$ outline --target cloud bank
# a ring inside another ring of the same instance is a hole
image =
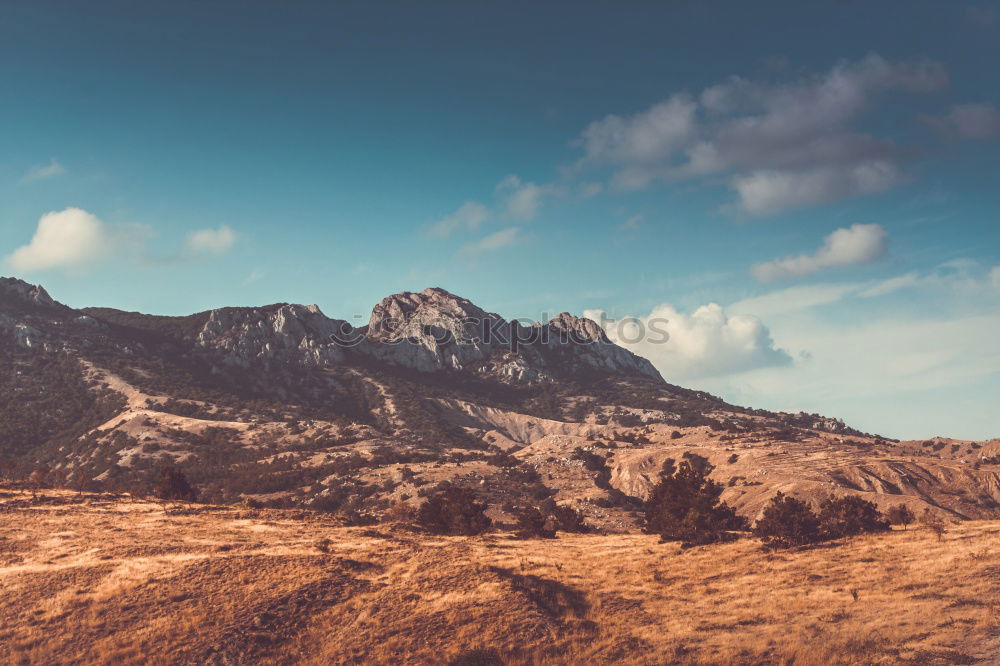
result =
[[[27,273],[59,269],[71,272],[81,272],[101,264],[125,258],[152,264],[172,263],[179,260],[226,254],[238,240],[236,232],[226,225],[213,229],[194,230],[185,237],[183,251],[162,258],[145,252],[145,247],[152,233],[151,228],[140,225],[118,225],[105,223],[95,215],[83,209],[71,207],[63,210],[46,213],[39,220],[34,234],[29,243],[16,249],[4,261],[14,272]]]
[[[887,190],[904,179],[901,156],[891,141],[863,132],[858,126],[862,114],[874,106],[879,97],[890,93],[922,94],[940,90],[949,82],[944,67],[934,62],[892,63],[874,54],[855,62],[841,62],[821,77],[808,77],[786,84],[761,83],[737,76],[702,91],[698,96],[680,92],[632,116],[610,115],[587,126],[576,142],[584,154],[573,167],[578,171],[603,167],[612,170],[611,183],[620,189],[639,189],[654,183],[706,177],[723,178],[737,196],[736,209],[751,215],[764,215]]]

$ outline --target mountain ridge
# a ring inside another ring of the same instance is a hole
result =
[[[176,318],[101,308],[72,309],[54,301],[42,287],[6,277],[0,283],[0,394],[0,459],[23,477],[40,464],[87,487],[140,488],[162,466],[180,467],[207,500],[233,502],[248,498],[278,506],[322,508],[350,516],[374,514],[397,502],[415,503],[430,488],[443,482],[474,487],[501,521],[519,504],[546,498],[578,508],[593,525],[612,530],[635,530],[640,506],[665,459],[695,454],[709,459],[730,503],[751,517],[777,490],[819,500],[830,492],[860,494],[881,504],[901,501],[953,517],[1000,517],[1000,440],[969,442],[939,438],[918,442],[897,442],[857,431],[839,420],[817,415],[776,413],[736,406],[711,395],[667,383],[649,362],[610,342],[597,323],[565,313],[530,326],[507,320],[438,287],[392,295],[379,302],[363,328],[326,316],[318,307],[292,304],[220,308]]]

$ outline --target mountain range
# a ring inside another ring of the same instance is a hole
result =
[[[56,301],[41,287],[12,278],[0,279],[0,455],[9,474],[25,476],[41,465],[70,485],[124,489],[139,487],[164,465],[182,469],[205,500],[323,509],[353,517],[376,514],[399,502],[414,503],[443,481],[475,488],[501,523],[517,504],[549,500],[575,507],[597,528],[626,531],[637,528],[641,506],[665,459],[694,454],[707,458],[726,487],[723,499],[751,517],[778,491],[816,500],[831,494],[860,494],[884,507],[900,503],[956,518],[1000,518],[1000,440],[973,442],[938,437],[902,442],[857,431],[837,419],[811,414],[776,413],[732,405],[709,394],[670,384],[648,361],[611,342],[596,322],[564,313],[541,324],[526,325],[500,317],[438,287],[388,296],[375,306],[365,327],[325,316],[316,305],[277,304],[257,307],[227,307],[176,318],[103,308],[72,309]]]

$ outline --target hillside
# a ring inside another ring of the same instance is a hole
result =
[[[416,504],[441,481],[472,487],[490,503],[493,518],[509,523],[512,505],[551,498],[580,510],[592,526],[623,533],[637,528],[637,512],[664,460],[692,453],[709,458],[726,490],[722,498],[752,518],[778,490],[816,501],[830,494],[859,494],[883,507],[906,502],[918,515],[927,510],[950,519],[1000,519],[1000,440],[969,442],[939,438],[903,443],[863,433],[834,418],[750,409],[666,382],[649,362],[610,342],[597,324],[565,313],[536,326],[518,325],[439,288],[389,296],[376,305],[365,327],[326,317],[316,306],[281,304],[213,310],[184,317],[165,317],[101,308],[74,310],[56,302],[42,287],[0,277],[0,457],[5,475],[22,480],[44,465],[48,483],[89,490],[148,491],[151,479],[165,466],[182,469],[205,501],[326,510],[368,522],[399,501]]]
[[[0,490],[0,640],[7,648],[5,663],[128,664],[344,663],[559,664],[596,663],[759,664],[991,664],[1000,659],[1000,522],[972,521],[951,525],[940,540],[924,527],[841,541],[808,550],[768,554],[753,540],[683,551],[645,535],[562,535],[556,540],[519,541],[501,532],[478,537],[427,537],[393,525],[346,529],[326,514],[162,503],[49,491],[33,501],[28,493]]]

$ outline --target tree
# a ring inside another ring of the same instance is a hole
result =
[[[556,538],[556,530],[552,518],[543,514],[536,506],[524,506],[516,507],[514,512],[517,519],[518,532],[518,536],[522,538]]]
[[[838,498],[830,498],[821,503],[819,513],[820,529],[826,539],[834,539],[866,533],[880,532],[889,530],[889,524],[878,510],[876,505],[857,496],[852,495]]]
[[[185,474],[181,471],[173,467],[163,467],[160,471],[159,478],[153,487],[153,495],[161,499],[194,501],[198,494],[191,486]]]
[[[892,507],[886,512],[886,517],[891,525],[901,525],[905,528],[915,520],[915,514],[904,504],[901,503]]]
[[[492,522],[485,512],[488,506],[478,499],[475,493],[470,489],[449,485],[440,488],[420,506],[417,516],[418,523],[433,533],[445,535],[472,535],[481,534],[491,527]]]
[[[819,527],[819,518],[809,505],[802,501],[778,492],[764,511],[762,516],[754,526],[753,534],[763,540],[766,546],[774,548],[786,548],[819,542],[822,537]]]
[[[703,457],[686,452],[679,466],[671,459],[665,459],[658,483],[654,487],[645,505],[645,532],[660,535],[662,541],[680,541],[686,547],[733,540],[732,530],[747,529],[746,520],[736,514],[734,509],[720,500],[724,487],[708,478],[714,467]]]
[[[47,465],[41,465],[33,470],[29,476],[28,483],[32,491],[33,498],[37,497],[38,490],[47,487],[51,470]]]

